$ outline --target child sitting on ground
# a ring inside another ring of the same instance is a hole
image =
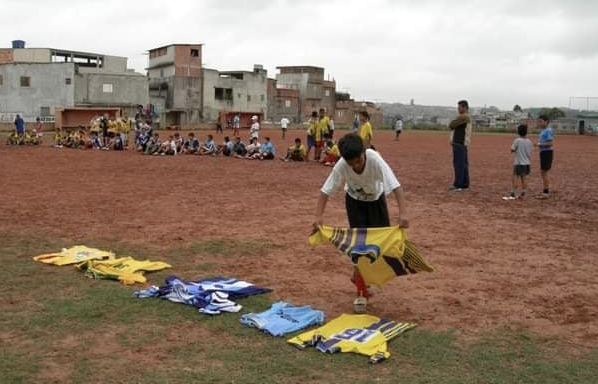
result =
[[[232,149],[232,153],[235,158],[242,158],[246,155],[247,151],[246,152],[245,144],[241,141],[240,137],[235,137],[235,142]]]
[[[164,141],[161,145],[159,151],[159,152],[153,154],[155,155],[160,154],[161,156],[172,155],[174,155],[173,156],[177,154],[175,141],[174,140],[174,136],[170,135],[168,140]]]
[[[250,143],[246,148],[247,152],[245,158],[252,158],[257,155],[259,156],[260,150],[261,145],[256,137],[254,137],[250,139]]]
[[[283,160],[287,162],[290,161],[307,161],[307,151],[304,145],[302,145],[300,137],[295,139],[295,144],[288,148],[286,157]]]
[[[152,137],[148,140],[146,145],[145,148],[144,154],[149,155],[153,155],[159,153],[162,143],[158,133],[154,133],[153,137]]]
[[[211,134],[207,134],[207,140],[204,145],[200,148],[199,153],[201,155],[216,155],[218,151],[217,147]]]
[[[253,155],[250,159],[269,160],[271,160],[275,158],[275,149],[269,137],[265,137],[265,143],[260,146],[259,153]]]
[[[140,152],[145,153],[146,150],[149,142],[151,138],[150,138],[148,134],[145,130],[141,130],[139,134],[136,139],[136,151]]]
[[[224,141],[222,145],[220,146],[219,147],[219,151],[225,156],[231,156],[231,155],[233,151],[233,144],[228,136],[226,136],[225,138],[224,136]]]
[[[62,142],[64,138],[63,135],[62,129],[58,127],[57,126],[54,136],[54,147],[58,148],[62,148]]]
[[[326,166],[334,166],[340,157],[340,152],[337,145],[328,135],[324,135],[326,144],[324,148],[323,156],[320,162]]]
[[[510,195],[502,197],[505,200],[514,200],[518,198],[525,198],[527,186],[527,177],[530,173],[531,155],[533,148],[533,143],[527,137],[528,126],[521,124],[517,129],[519,137],[516,138],[512,144],[511,149],[513,155],[514,168],[512,178],[512,187]],[[517,197],[517,191],[518,181],[521,185],[520,195]]]
[[[179,132],[175,132],[174,137],[174,141],[176,148],[177,153],[181,153],[182,150],[184,145],[185,140],[184,140],[182,136],[180,136]]]
[[[102,147],[101,139],[96,131],[91,131],[90,136],[86,141],[85,144],[85,148],[89,149],[93,149],[100,150]]]
[[[109,140],[108,145],[103,149],[105,150],[109,150],[120,151],[124,150],[124,145],[121,137],[120,134],[117,134],[109,133]]]
[[[182,149],[181,153],[186,154],[193,154],[197,153],[200,147],[200,143],[198,139],[197,139],[192,131],[188,135],[188,139],[186,140]]]

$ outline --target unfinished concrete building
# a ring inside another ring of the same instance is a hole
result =
[[[203,93],[202,68],[202,44],[172,44],[149,50],[149,61],[148,70],[150,102],[157,113],[156,121],[161,127],[172,126],[186,126],[195,124],[200,122],[202,118],[202,97]]]
[[[127,58],[102,54],[47,48],[26,48],[22,44],[17,47],[0,49],[0,121],[5,122],[13,120],[16,114],[22,115],[27,122],[33,122],[38,117],[47,122],[53,122],[55,109],[65,107],[117,107],[133,115],[137,105],[148,103],[147,79],[144,75],[127,68]]]
[[[213,69],[204,68],[203,73],[204,88],[203,89],[203,116],[206,121],[214,121],[218,120],[220,111],[249,112],[253,112],[263,114],[267,119],[268,107],[267,89],[268,83],[267,72],[262,65],[255,64],[253,71],[220,71]]]
[[[336,93],[336,106],[335,110],[334,119],[336,126],[344,128],[351,127],[356,116],[362,111],[367,111],[370,116],[370,121],[375,128],[383,125],[383,111],[374,102],[360,101],[356,101],[351,98],[350,94],[346,93]]]
[[[324,75],[324,68],[313,66],[281,66],[276,68],[280,71],[276,76],[277,84],[277,88],[296,89],[299,93],[300,121],[306,121],[310,118],[312,111],[317,111],[323,107],[330,116],[334,116],[336,104],[336,85],[335,81],[325,80]]]
[[[299,92],[297,89],[285,88],[278,88],[276,79],[268,79],[268,119],[277,124],[283,117],[288,119],[292,123],[298,123],[301,121],[300,112],[300,105]]]

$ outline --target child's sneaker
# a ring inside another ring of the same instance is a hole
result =
[[[354,300],[353,305],[353,312],[356,314],[362,314],[367,313],[367,298],[363,297],[364,296],[359,296]]]
[[[536,198],[542,200],[549,199],[551,195],[549,194],[551,193],[541,193],[541,194],[536,196]]]

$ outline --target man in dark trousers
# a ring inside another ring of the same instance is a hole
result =
[[[469,106],[467,100],[462,100],[458,102],[458,110],[459,116],[452,121],[449,125],[451,131],[450,140],[453,151],[453,161],[455,178],[453,184],[449,187],[449,191],[460,192],[466,190],[470,187],[468,155],[468,148],[470,143],[472,131],[472,120],[469,111]]]

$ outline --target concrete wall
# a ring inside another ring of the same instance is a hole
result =
[[[158,56],[153,58],[149,57],[149,68],[159,65],[169,64],[174,63],[175,57],[175,47],[173,46],[169,46],[165,48],[167,52],[166,55]]]
[[[27,48],[23,49],[14,49],[14,62],[33,63],[49,63],[51,60],[51,53],[50,49],[44,48]]]
[[[0,87],[0,113],[22,113],[26,121],[34,121],[40,114],[41,107],[49,107],[49,112],[53,117],[55,107],[68,107],[74,105],[74,96],[75,92],[73,84],[75,80],[74,63],[57,63],[53,64],[6,64],[0,65],[0,74],[3,78],[3,83]],[[21,75],[31,77],[31,87],[21,87],[20,82]],[[71,78],[71,85],[66,85],[65,78]]]
[[[268,112],[268,84],[266,72],[237,72],[243,74],[242,80],[231,77],[221,77],[217,70],[209,69],[204,69],[204,90],[203,113],[205,119],[209,121],[215,121],[218,117],[220,110],[229,110],[241,112],[260,112],[264,114],[266,119]],[[233,100],[216,100],[215,95],[215,88],[232,88]]]
[[[149,102],[148,85],[147,77],[135,73],[125,74],[91,73],[78,73],[74,79],[75,85],[75,105],[99,105],[106,106],[146,104]],[[107,92],[110,87],[111,84],[112,92]],[[104,85],[107,85],[106,90]]]

